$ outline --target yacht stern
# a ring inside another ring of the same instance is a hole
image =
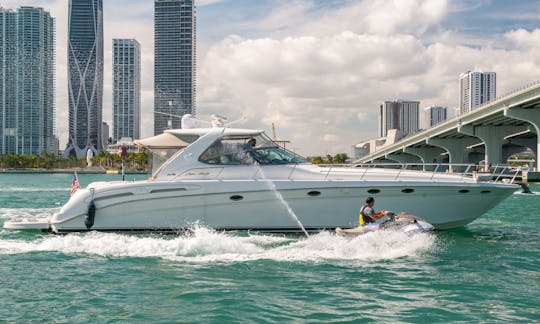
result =
[[[50,218],[46,217],[40,218],[17,218],[11,219],[5,222],[3,226],[5,229],[24,230],[33,230],[50,231]]]

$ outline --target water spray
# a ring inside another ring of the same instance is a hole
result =
[[[281,203],[286,209],[290,217],[297,223],[299,227],[305,235],[305,236],[309,238],[309,235],[305,228],[299,219],[296,214],[278,190],[274,182],[266,177],[261,165],[257,162],[255,162],[255,164],[260,172],[264,181],[268,182],[275,196]]]

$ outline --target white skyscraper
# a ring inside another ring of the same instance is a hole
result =
[[[416,132],[419,128],[419,109],[420,101],[412,101],[398,100],[396,101],[386,101],[380,106],[379,133],[380,137],[386,137],[389,129],[397,129],[406,135]]]
[[[468,71],[468,72],[460,74],[460,113],[468,113],[484,103],[494,99],[496,96],[496,72],[474,72]]]
[[[9,154],[39,154],[44,151],[56,153],[55,115],[55,20],[44,8],[22,6],[15,11],[0,8],[0,155]]]
[[[431,106],[424,108],[424,129],[428,129],[446,120],[447,118],[447,107],[441,106]]]
[[[141,77],[140,72],[140,45],[136,39],[113,39],[113,138],[115,142],[124,137],[128,137],[132,139],[140,139],[140,93],[141,89],[140,82]]]

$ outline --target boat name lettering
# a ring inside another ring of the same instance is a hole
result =
[[[200,173],[187,172],[186,175],[189,176],[201,175],[202,176],[207,176],[211,174],[210,172],[198,172]]]

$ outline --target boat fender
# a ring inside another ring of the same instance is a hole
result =
[[[96,207],[94,203],[94,201],[91,201],[90,205],[89,205],[87,214],[84,222],[87,229],[89,229],[94,225],[94,221],[95,217]]]

